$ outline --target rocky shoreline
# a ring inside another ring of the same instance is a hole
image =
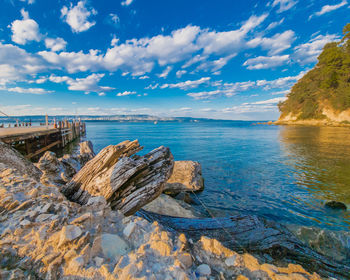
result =
[[[7,145],[0,143],[0,272],[0,279],[241,279],[322,279],[318,274],[307,272],[302,266],[291,263],[284,267],[261,263],[249,253],[238,253],[225,247],[215,239],[202,236],[197,241],[187,237],[182,233],[167,230],[156,221],[149,221],[133,214],[140,208],[156,211],[175,203],[166,214],[197,216],[192,212],[186,212],[170,197],[161,194],[165,188],[169,192],[181,192],[184,185],[176,175],[171,179],[174,163],[170,151],[161,147],[142,157],[132,155],[140,148],[138,143],[128,141],[105,150],[104,156],[95,155],[89,142],[83,142],[79,155],[66,155],[58,160],[53,153],[47,152],[35,166]],[[196,177],[193,189],[198,190],[203,188],[200,177]],[[198,166],[191,164],[195,174],[199,174]],[[166,185],[170,181],[176,188]],[[115,151],[110,154],[105,152],[111,150]]]

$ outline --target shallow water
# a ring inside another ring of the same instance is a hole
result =
[[[325,201],[334,200],[343,202],[350,206],[350,129],[338,127],[305,127],[254,125],[250,122],[229,121],[217,121],[213,122],[181,123],[128,123],[106,122],[87,122],[87,139],[92,141],[97,152],[109,144],[115,144],[127,139],[131,140],[136,139],[145,147],[141,155],[161,145],[169,146],[176,160],[198,160],[202,165],[203,176],[205,180],[205,190],[197,195],[215,216],[228,216],[239,212],[254,214],[289,225],[308,243],[315,235],[336,232],[343,247],[349,248],[350,211],[334,211],[324,208]],[[305,229],[310,228],[314,231],[313,235]],[[327,244],[329,248],[329,237],[327,237]],[[300,231],[301,225],[304,230]]]

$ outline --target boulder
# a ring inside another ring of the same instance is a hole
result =
[[[0,141],[0,163],[2,163],[6,166],[16,170],[17,172],[23,176],[25,175],[39,181],[41,174],[40,170],[37,168],[28,160],[18,152],[14,149],[13,149],[8,145]]]
[[[112,260],[122,256],[126,254],[131,250],[128,245],[122,238],[117,235],[113,234],[109,234],[105,233],[107,234],[102,234],[101,239],[101,248],[104,256]]]
[[[347,210],[347,206],[344,203],[336,201],[329,201],[331,202],[327,202],[325,205],[326,208],[330,208],[336,210]]]
[[[143,207],[142,209],[147,211],[163,215],[178,217],[192,218],[196,217],[194,213],[190,210],[186,209],[177,201],[171,197],[163,194],[160,195],[160,196]]]
[[[194,191],[195,192],[200,191],[204,189],[204,181],[202,175],[201,167],[200,163],[192,161],[175,161],[174,170],[165,187],[164,192],[167,194],[175,195],[183,191],[188,192]]]
[[[126,141],[114,146],[109,146],[104,149],[84,166],[63,189],[63,193],[70,199],[81,204],[86,204],[92,196],[103,196],[113,209],[117,209],[126,215],[131,215],[161,194],[164,188],[165,183],[170,177],[174,164],[173,157],[169,149],[162,146],[141,157],[135,156],[131,158],[130,156],[142,149],[137,140],[133,141]]]
[[[85,141],[80,143],[79,144],[80,148],[80,152],[79,159],[82,166],[83,166],[89,161],[96,156],[95,155],[93,148],[93,145],[91,141]]]

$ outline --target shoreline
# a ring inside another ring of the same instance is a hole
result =
[[[0,156],[0,182],[4,187],[0,187],[0,208],[4,214],[0,222],[0,252],[9,257],[8,266],[15,266],[11,270],[0,268],[0,276],[15,273],[26,273],[31,272],[42,277],[55,274],[60,279],[72,279],[78,276],[88,280],[94,277],[101,279],[118,279],[124,277],[130,277],[146,279],[163,279],[167,276],[173,279],[198,279],[202,277],[214,277],[242,279],[255,279],[265,277],[276,279],[282,277],[304,279],[321,279],[316,273],[310,274],[299,265],[289,263],[287,267],[281,267],[270,264],[260,264],[257,258],[247,253],[238,253],[225,247],[217,240],[202,236],[196,241],[188,238],[183,234],[168,231],[161,225],[133,215],[126,217],[119,211],[113,210],[102,197],[91,197],[86,205],[79,205],[68,200],[60,191],[58,174],[56,170],[46,177],[46,185],[39,177],[38,169],[9,147],[3,146],[3,152]],[[9,162],[3,161],[1,157],[7,154]],[[88,156],[81,154],[82,158],[86,161]],[[17,258],[26,260],[25,265]]]
[[[292,121],[278,120],[273,122],[274,125],[282,125],[291,126],[305,126],[324,127],[350,127],[350,123],[345,123],[337,122],[326,120],[315,120],[311,119],[313,120],[298,120]]]

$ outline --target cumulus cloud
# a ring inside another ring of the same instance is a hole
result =
[[[290,59],[289,55],[283,55],[279,56],[261,56],[254,58],[249,59],[242,65],[247,67],[247,69],[252,70],[265,69],[278,67],[284,65],[288,63]]]
[[[10,27],[11,27],[12,34],[11,38],[13,42],[23,45],[30,41],[35,41],[39,42],[41,38],[41,36],[39,30],[39,26],[35,20],[29,18],[29,16],[28,12],[23,9],[22,8],[21,13],[21,14],[23,18],[22,20],[16,20],[12,22]]]
[[[179,78],[180,78],[185,74],[188,72],[185,70],[178,70],[176,73],[176,77]]]
[[[286,97],[279,97],[271,99],[260,101],[259,101],[251,103],[249,104],[257,105],[276,104],[282,101],[285,101],[286,99]]]
[[[24,2],[30,5],[31,4],[35,3],[35,0],[21,0],[19,1]]]
[[[299,45],[294,48],[294,52],[292,56],[292,58],[300,64],[303,65],[310,63],[314,63],[317,62],[317,58],[320,53],[321,53],[323,48],[326,43],[331,42],[332,42],[338,39],[338,36],[334,34],[330,35],[319,35],[316,37],[311,39],[309,42],[302,44]]]
[[[64,39],[60,38],[46,38],[45,40],[45,44],[46,48],[48,48],[55,52],[63,50],[66,48],[67,43]]]
[[[106,75],[104,74],[98,74],[94,73],[84,78],[78,78],[74,79],[70,77],[66,76],[58,76],[52,75],[48,78],[51,82],[58,83],[65,83],[68,85],[68,89],[72,91],[77,91],[92,92],[103,93],[106,91],[110,91],[114,89],[114,88],[106,86],[101,86],[97,84],[101,81],[100,80]]]
[[[126,1],[122,1],[121,4],[123,6],[128,6],[134,1],[132,0],[124,0]]]
[[[95,71],[105,70],[110,71],[120,70],[125,73],[130,73],[134,76],[143,76],[153,70],[155,65],[166,66],[182,61],[187,60],[183,68],[186,68],[195,63],[207,60],[212,60],[210,63],[202,64],[199,69],[215,72],[222,67],[239,51],[243,48],[250,47],[246,45],[246,35],[264,21],[267,15],[265,14],[261,16],[251,16],[239,29],[225,32],[217,32],[190,25],[174,31],[169,35],[159,35],[149,38],[132,39],[120,44],[113,42],[112,47],[107,50],[105,54],[93,50],[88,53],[78,52],[63,52],[59,53],[44,51],[38,53],[42,56],[50,63],[60,68],[65,68],[71,73],[90,70]],[[220,58],[211,59],[210,55],[225,55]]]
[[[79,1],[75,7],[71,2],[70,7],[64,6],[61,10],[61,18],[71,27],[72,31],[77,33],[85,31],[89,29],[97,23],[94,21],[89,21],[89,19],[92,15],[96,15],[97,11],[92,8],[90,8],[86,7],[86,1]]]
[[[123,92],[117,93],[117,96],[125,96],[137,94],[136,93],[135,91],[125,91]]]
[[[278,54],[287,49],[290,48],[295,39],[295,34],[292,30],[288,30],[284,32],[275,34],[272,38],[257,37],[251,40],[247,43],[248,46],[253,47],[261,46],[264,50],[269,50],[268,54],[270,55],[274,55]]]
[[[164,84],[160,86],[161,89],[168,88],[178,88],[184,90],[186,90],[196,88],[200,85],[204,84],[209,82],[210,78],[211,77],[203,77],[203,78],[196,80],[190,80],[173,84]]]
[[[338,4],[332,5],[326,5],[321,8],[321,10],[315,13],[308,18],[310,19],[314,16],[320,16],[330,12],[338,9],[348,4],[348,1],[346,0],[344,0]]]
[[[272,8],[273,7],[279,6],[279,9],[276,11],[279,13],[281,13],[290,9],[295,6],[298,2],[297,0],[274,0],[272,4]]]

